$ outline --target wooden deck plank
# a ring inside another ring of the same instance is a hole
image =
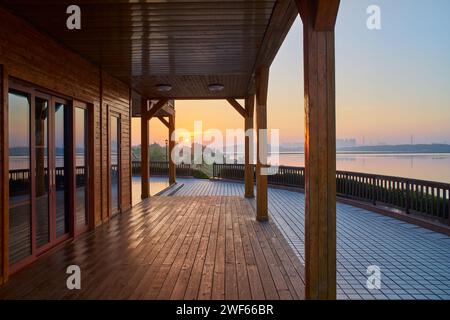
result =
[[[296,299],[304,297],[303,267],[274,223],[270,222],[262,223],[256,222],[254,209],[246,199],[234,196],[182,197],[154,197],[135,206],[130,212],[114,218],[107,223],[81,237],[77,240],[47,254],[31,265],[11,277],[9,282],[0,288],[0,299],[164,299]],[[75,263],[81,267],[82,290],[67,290],[66,285],[66,267]],[[205,184],[201,189],[209,187]]]

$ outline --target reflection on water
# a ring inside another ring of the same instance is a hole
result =
[[[337,154],[337,170],[346,171],[361,172],[419,179],[450,183],[450,154]],[[281,165],[292,166],[304,166],[304,154],[279,154],[279,161]]]

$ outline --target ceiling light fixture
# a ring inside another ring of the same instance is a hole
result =
[[[169,84],[160,84],[156,85],[157,90],[160,92],[169,92],[172,88],[173,87]]]
[[[209,91],[214,93],[222,91],[224,89],[224,85],[220,84],[210,84],[208,87]]]

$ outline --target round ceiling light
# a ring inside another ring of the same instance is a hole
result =
[[[156,85],[157,90],[160,92],[169,92],[172,88],[173,87],[169,84],[160,84]]]
[[[220,84],[210,84],[208,87],[209,91],[214,93],[222,91],[224,89],[224,85]]]

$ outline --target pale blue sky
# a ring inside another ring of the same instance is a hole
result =
[[[337,138],[355,138],[360,142],[364,136],[366,143],[409,143],[412,134],[416,143],[445,142],[450,143],[450,20],[448,16],[450,9],[450,0],[342,0],[336,28],[336,84],[337,106]],[[272,65],[269,90],[269,125],[273,128],[281,128],[282,141],[303,141],[303,102],[302,27],[300,19],[297,19]],[[366,10],[369,5],[378,5],[381,9],[381,17],[382,29],[371,31],[366,26],[367,15]]]

